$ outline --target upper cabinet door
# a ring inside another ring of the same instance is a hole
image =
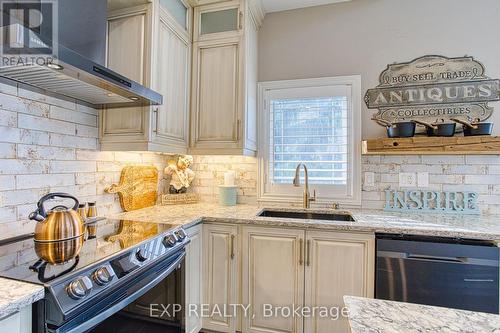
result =
[[[184,31],[189,34],[191,22],[190,8],[186,1],[182,0],[159,0],[160,6],[162,10],[162,14],[166,14],[176,22],[181,31]]]
[[[151,12],[149,6],[138,6],[133,8],[113,11],[108,18],[108,23],[107,67],[145,86],[150,87],[149,55],[151,30]],[[135,107],[125,108],[105,108],[102,113],[100,130],[101,134],[101,144],[109,141],[118,142],[126,135],[136,141],[147,140],[148,135],[147,108]]]
[[[242,65],[241,45],[239,37],[220,41],[195,43],[195,49],[193,61],[194,66],[193,71],[192,130],[192,148],[206,148],[223,149],[238,148],[241,144],[240,140],[241,134],[241,98],[242,88],[241,71]]]
[[[243,35],[243,23],[244,17],[241,8],[241,3],[238,1],[229,1],[221,3],[196,7],[194,11],[194,15],[195,19],[194,24],[194,42],[205,40],[218,39]]]
[[[153,141],[159,144],[171,145],[175,153],[179,147],[186,149],[188,144],[188,120],[189,108],[190,76],[191,42],[187,28],[189,16],[187,12],[183,13],[182,8],[187,9],[180,0],[178,0],[177,12],[174,14],[166,11],[161,7],[158,31],[158,38],[156,58],[155,85],[156,90],[164,96],[164,103],[154,109],[154,120]],[[186,16],[185,20],[181,19]]]

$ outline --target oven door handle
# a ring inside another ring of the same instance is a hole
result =
[[[141,288],[112,306],[101,312],[97,315],[76,326],[66,328],[63,326],[52,332],[57,333],[74,333],[85,332],[97,325],[109,317],[118,312],[138,298],[143,295],[167,276],[170,274],[181,264],[185,257],[185,251],[183,251],[175,261],[174,261],[154,279]]]

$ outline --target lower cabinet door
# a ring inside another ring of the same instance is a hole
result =
[[[31,306],[26,306],[26,307],[15,313],[1,320],[0,321],[0,332],[5,333],[32,333],[32,310]]]
[[[303,305],[304,276],[303,251],[305,232],[300,230],[256,227],[244,227],[242,234],[242,293],[243,305],[251,305],[250,313],[242,317],[242,333],[253,332],[265,333],[280,332],[303,332],[302,318],[293,317],[293,307]]]
[[[202,319],[200,313],[200,307],[202,303],[202,265],[202,225],[200,224],[186,230],[186,231],[192,241],[187,245],[185,270],[186,274],[185,284],[186,300],[185,304],[186,308],[186,312],[185,333],[196,333],[200,331],[202,327]],[[194,309],[193,313],[188,312],[190,309]]]
[[[330,312],[325,318],[318,315],[304,318],[305,332],[310,333],[350,333],[348,318],[342,317],[341,312],[344,306],[343,295],[374,297],[374,276],[375,242],[374,235],[345,233],[306,231],[305,286],[305,303],[307,307],[323,307]],[[336,319],[337,310],[339,318]]]
[[[238,256],[237,227],[233,226],[204,224],[203,237],[203,300],[204,305],[208,305],[208,310],[203,313],[203,328],[209,330],[220,332],[236,332],[236,314],[233,307],[238,301],[237,284]]]

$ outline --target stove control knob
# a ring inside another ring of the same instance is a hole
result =
[[[173,234],[168,234],[170,235],[165,236],[163,240],[163,245],[166,247],[172,247],[176,244],[177,240]]]
[[[186,234],[184,230],[182,229],[178,229],[180,230],[175,231],[175,234],[179,240],[180,241],[184,240],[186,238]]]
[[[107,284],[112,281],[115,275],[113,271],[113,270],[106,266],[105,266],[96,270],[92,275],[93,280],[99,285],[102,286]]]
[[[136,259],[141,262],[143,262],[149,259],[144,249],[139,249],[136,253]]]
[[[78,278],[70,283],[67,287],[67,292],[70,297],[76,300],[77,300],[81,299],[85,297],[91,292],[92,288],[92,282],[89,277],[86,276]]]

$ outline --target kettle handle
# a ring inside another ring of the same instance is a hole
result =
[[[75,203],[73,207],[71,208],[76,211],[79,205],[79,202],[77,198],[69,194],[65,193],[50,193],[40,198],[40,199],[37,204],[37,210],[33,212],[29,215],[29,219],[38,221],[39,222],[43,221],[47,216],[47,214],[43,205],[45,201],[53,199],[57,197],[60,198],[65,198],[72,199]]]

